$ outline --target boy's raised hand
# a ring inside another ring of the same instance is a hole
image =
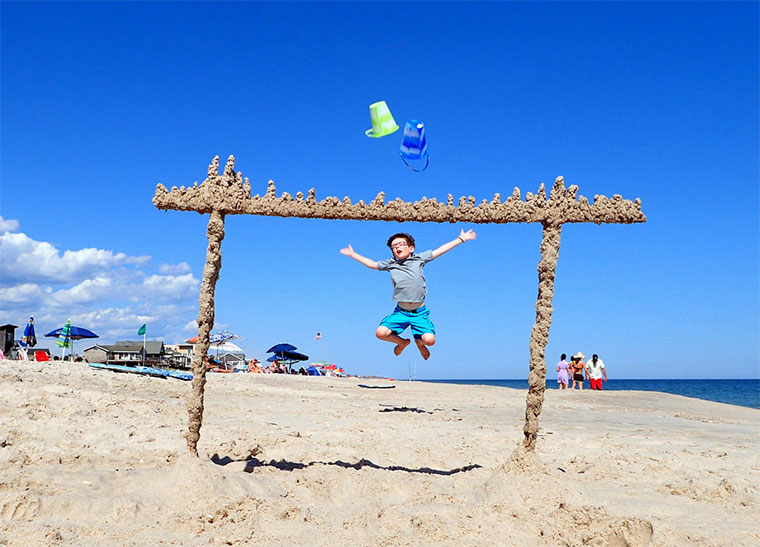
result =
[[[377,269],[377,264],[375,261],[358,254],[354,251],[353,247],[349,244],[346,248],[340,249],[340,253],[351,258],[372,269]]]
[[[465,232],[464,229],[462,229],[459,237],[463,239],[462,240],[466,241],[467,240],[472,240],[476,239],[477,235],[472,229],[469,230]]]

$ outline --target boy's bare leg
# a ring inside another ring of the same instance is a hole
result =
[[[435,336],[431,333],[424,333],[420,339],[414,339],[420,353],[424,360],[428,360],[430,356],[430,352],[427,346],[431,346],[435,344]]]
[[[420,339],[415,339],[415,342],[417,346],[420,353],[424,360],[428,360],[430,356],[430,352],[425,343]]]
[[[395,356],[399,356],[403,351],[411,342],[411,340],[402,338],[394,332],[386,327],[381,326],[376,329],[376,335],[379,339],[396,344],[394,351]]]

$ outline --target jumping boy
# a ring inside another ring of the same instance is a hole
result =
[[[460,236],[432,251],[425,251],[418,255],[414,253],[415,249],[414,237],[406,233],[396,233],[388,239],[387,244],[391,250],[393,258],[377,262],[356,253],[350,245],[340,250],[341,253],[354,259],[372,269],[390,272],[394,289],[393,298],[397,304],[395,310],[382,320],[375,333],[378,338],[395,344],[394,354],[398,356],[412,341],[399,336],[409,326],[422,358],[428,360],[430,353],[428,346],[435,345],[435,328],[429,317],[429,310],[425,307],[426,285],[423,268],[429,262],[468,240],[476,240],[476,233],[472,230],[461,230]]]

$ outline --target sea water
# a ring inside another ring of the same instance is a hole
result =
[[[760,379],[611,379],[603,384],[603,389],[611,391],[617,390],[656,391],[741,406],[760,409]],[[489,385],[528,390],[528,380],[454,380],[421,380],[419,381],[475,385]],[[547,389],[557,389],[556,379],[547,379]],[[584,382],[584,390],[589,389],[588,382]]]

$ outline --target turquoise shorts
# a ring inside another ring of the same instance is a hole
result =
[[[435,334],[435,328],[429,317],[429,310],[424,306],[412,311],[406,310],[396,305],[395,310],[381,321],[380,325],[388,328],[399,336],[409,326],[415,339],[419,339],[423,334],[430,333]]]

